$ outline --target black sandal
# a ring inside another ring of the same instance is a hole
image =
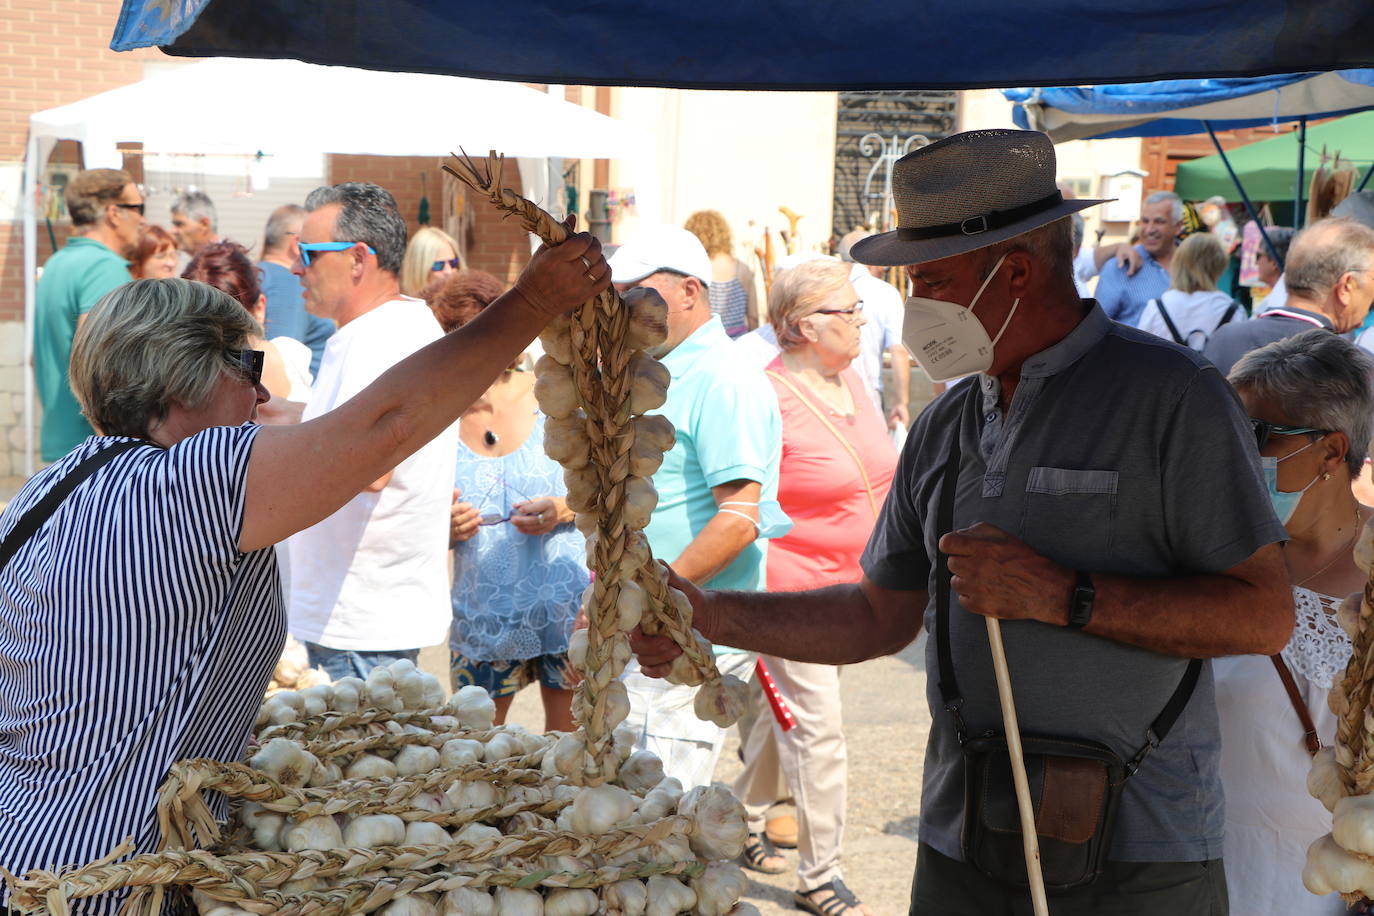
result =
[[[751,833],[745,843],[742,855],[744,867],[766,874],[779,874],[787,870],[787,865],[782,856],[766,834],[760,833]],[[768,859],[779,859],[779,864],[772,866],[767,865]]]
[[[800,891],[794,892],[793,902],[795,907],[819,916],[845,916],[851,909],[855,910],[862,905],[841,879],[836,878],[831,881],[805,892]],[[818,903],[814,901],[813,896],[827,891],[831,894]]]

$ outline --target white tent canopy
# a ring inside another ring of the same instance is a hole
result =
[[[644,130],[519,84],[440,75],[381,72],[280,60],[224,58],[191,64],[77,102],[31,115],[23,200],[26,301],[26,364],[31,364],[36,253],[35,192],[39,167],[58,139],[82,141],[86,167],[121,167],[117,142],[141,142],[146,152],[181,153],[322,153],[423,156],[443,156],[462,148],[476,156],[495,149],[511,158],[615,158],[628,165],[640,214],[648,221],[656,220],[654,138]],[[26,421],[29,454],[33,449],[32,378],[26,384]]]

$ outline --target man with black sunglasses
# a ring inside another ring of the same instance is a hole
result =
[[[63,197],[74,226],[74,236],[46,262],[36,291],[35,312],[34,365],[36,384],[43,409],[40,452],[43,462],[57,460],[93,432],[83,415],[68,383],[68,366],[73,339],[86,314],[103,295],[131,280],[128,259],[136,246],[144,221],[144,199],[129,173],[122,170],[96,169],[79,172],[66,186]]]

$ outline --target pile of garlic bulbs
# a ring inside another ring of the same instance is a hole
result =
[[[1303,873],[1304,886],[1315,895],[1341,894],[1349,905],[1363,898],[1374,898],[1374,710],[1374,616],[1374,527],[1366,523],[1355,545],[1355,561],[1371,578],[1364,591],[1347,597],[1338,611],[1338,621],[1353,643],[1353,652],[1344,674],[1332,687],[1328,695],[1328,706],[1337,719],[1335,746],[1323,748],[1314,756],[1306,787],[1333,815],[1333,830],[1310,845]]]
[[[323,669],[310,667],[307,648],[292,637],[288,636],[282,653],[274,670],[265,693],[269,697],[282,690],[298,690],[331,683],[331,679]]]

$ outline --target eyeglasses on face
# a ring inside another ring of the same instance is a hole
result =
[[[311,264],[311,252],[327,252],[347,250],[360,243],[353,241],[337,241],[333,242],[301,243],[299,246],[302,264],[308,268]],[[376,254],[375,250],[369,245],[364,245],[369,254]]]
[[[119,208],[135,212],[141,216],[145,215],[145,209],[146,205],[143,203],[136,203],[115,202],[115,206]]]
[[[433,261],[431,268],[432,272],[442,271],[447,266],[455,270],[461,269],[461,260],[458,256],[450,259],[442,259]]]
[[[1251,417],[1249,421],[1255,436],[1258,449],[1263,449],[1272,435],[1290,436],[1307,434],[1316,435],[1324,435],[1329,434],[1331,430],[1277,424]]]
[[[862,316],[863,308],[863,302],[860,300],[850,307],[845,309],[818,309],[812,314],[835,315],[841,316],[845,321],[856,324]]]
[[[252,385],[260,385],[264,362],[264,351],[251,349],[230,349],[225,351],[225,355],[235,370],[240,372]]]

